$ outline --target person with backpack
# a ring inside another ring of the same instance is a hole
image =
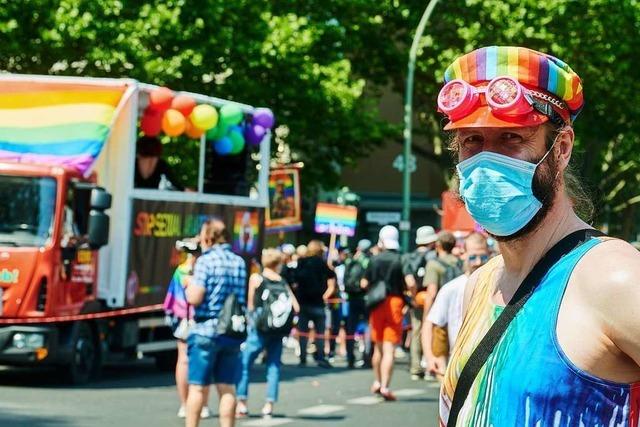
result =
[[[192,280],[187,281],[185,290],[188,303],[194,307],[194,323],[187,338],[188,376],[189,385],[187,399],[186,427],[198,427],[200,420],[201,412],[204,402],[204,389],[211,384],[215,384],[219,397],[219,419],[221,427],[233,427],[235,423],[236,392],[235,387],[241,369],[240,347],[246,333],[244,313],[247,265],[244,259],[232,252],[228,233],[223,220],[213,218],[206,221],[201,229],[200,242],[202,253],[195,262]]]
[[[403,256],[403,272],[407,288],[411,293],[411,304],[409,311],[411,326],[410,357],[410,372],[412,380],[419,380],[423,378],[425,374],[424,370],[421,365],[422,357],[423,353],[420,338],[420,334],[422,326],[423,312],[423,307],[416,302],[416,294],[424,291],[424,279],[427,262],[437,256],[434,247],[438,237],[433,227],[429,226],[421,226],[416,233],[416,242],[417,248],[412,252],[408,253]]]
[[[399,233],[397,228],[391,225],[386,225],[380,230],[378,246],[382,249],[380,254],[373,257],[368,265],[361,283],[362,288],[366,289],[365,302],[370,311],[369,321],[374,349],[372,360],[375,381],[371,388],[372,393],[380,395],[387,401],[395,401],[396,397],[389,388],[393,370],[395,355],[395,347],[402,341],[402,327],[405,285],[399,251]]]
[[[323,257],[325,247],[322,241],[313,240],[308,243],[307,256],[300,259],[295,273],[296,283],[296,297],[301,307],[298,324],[300,351],[300,366],[306,366],[309,322],[313,322],[315,330],[315,343],[316,351],[314,357],[318,366],[324,368],[332,368],[331,364],[324,356],[324,338],[326,323],[325,304],[335,292],[336,286],[336,276],[334,271],[330,269]]]
[[[364,299],[365,291],[361,288],[360,283],[369,264],[370,259],[369,250],[372,244],[368,239],[363,239],[358,242],[356,251],[353,257],[345,263],[344,284],[345,291],[348,297],[348,303],[349,307],[345,327],[345,331],[347,336],[346,343],[347,361],[349,369],[356,368],[355,347],[355,340],[354,336],[359,324],[367,321],[367,312]],[[365,343],[365,351],[362,357],[362,364],[365,366],[370,365],[370,343]]]
[[[261,274],[254,274],[249,278],[248,293],[248,302],[249,320],[248,336],[242,354],[242,373],[237,385],[238,404],[236,410],[236,417],[245,417],[249,414],[247,403],[251,369],[256,359],[262,352],[266,351],[265,361],[267,372],[267,391],[266,402],[263,407],[261,413],[263,417],[272,417],[274,405],[278,398],[278,389],[280,377],[281,359],[283,348],[283,338],[289,334],[293,325],[294,313],[299,312],[299,306],[287,282],[278,272],[283,264],[283,254],[276,249],[270,248],[263,250],[262,257],[263,270]]]
[[[426,319],[437,294],[444,284],[448,283],[463,274],[462,261],[457,257],[451,254],[456,244],[455,236],[451,233],[446,231],[441,231],[438,235],[436,243],[437,258],[429,261],[425,268],[424,287],[426,291],[423,307],[423,320],[422,325],[426,324]],[[436,357],[448,355],[448,346],[447,329],[436,326],[432,329],[434,335],[432,348],[433,352]],[[420,329],[418,337],[419,342],[423,342],[420,338],[422,332]]]

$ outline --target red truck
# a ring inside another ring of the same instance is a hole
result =
[[[249,220],[255,225],[251,248],[244,243],[239,250],[248,261],[257,254],[263,233],[264,211],[268,199],[269,133],[249,159],[254,170],[251,192],[242,196],[205,193],[206,140],[201,136],[197,191],[185,192],[134,188],[135,151],[139,119],[154,87],[126,79],[106,79],[5,75],[0,77],[0,216],[0,364],[30,366],[47,365],[65,367],[72,383],[83,383],[98,375],[103,364],[115,359],[139,357],[143,354],[154,356],[161,367],[170,367],[175,360],[175,341],[165,323],[161,305],[174,269],[179,262],[176,240],[196,234],[205,218],[215,214],[240,229],[239,222]],[[187,94],[199,102],[219,107],[229,102],[203,95]],[[237,104],[248,118],[255,109],[247,105]],[[100,101],[112,103],[110,108],[99,108]],[[91,119],[101,124],[91,127]]]

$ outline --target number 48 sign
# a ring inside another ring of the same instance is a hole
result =
[[[394,160],[392,166],[400,172],[404,172],[404,155],[400,154]],[[412,173],[416,171],[417,167],[417,161],[415,156],[414,155],[410,155],[409,160],[409,172]]]

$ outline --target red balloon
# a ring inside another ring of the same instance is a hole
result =
[[[170,108],[180,111],[185,117],[189,116],[196,105],[196,103],[194,99],[186,95],[178,95],[172,100]]]
[[[141,120],[140,126],[143,133],[148,136],[155,136],[159,135],[162,129],[162,119],[163,115],[159,112],[147,110],[143,116]]]
[[[174,95],[172,91],[165,87],[160,87],[162,88],[155,89],[150,93],[149,100],[149,109],[163,112],[171,107],[172,100]]]

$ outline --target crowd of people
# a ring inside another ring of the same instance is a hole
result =
[[[235,419],[249,416],[248,398],[252,365],[261,357],[266,368],[267,390],[261,416],[272,417],[278,396],[283,349],[294,341],[300,367],[307,366],[310,352],[317,367],[331,369],[339,356],[345,356],[348,369],[364,368],[373,370],[372,392],[387,401],[397,400],[390,387],[396,356],[405,348],[410,355],[409,370],[413,380],[443,376],[449,352],[462,322],[462,298],[467,277],[493,255],[483,234],[471,233],[462,239],[444,231],[437,233],[432,226],[417,229],[414,251],[401,255],[398,230],[390,224],[381,228],[376,244],[366,239],[358,241],[353,252],[347,247],[328,249],[321,240],[313,240],[305,245],[284,244],[277,248],[264,248],[260,262],[260,271],[248,276],[245,260],[231,251],[225,224],[221,220],[213,218],[204,223],[200,234],[189,243],[199,245],[199,253],[189,252],[174,275],[165,304],[169,322],[178,341],[178,362],[176,366],[176,383],[181,404],[177,416],[186,418],[186,426],[197,426],[200,419],[212,416],[208,407],[209,389],[212,384],[220,397],[219,417],[221,426],[233,426]],[[240,312],[233,308],[246,308],[246,325],[235,318]],[[239,333],[230,329],[232,323],[242,323]]]

